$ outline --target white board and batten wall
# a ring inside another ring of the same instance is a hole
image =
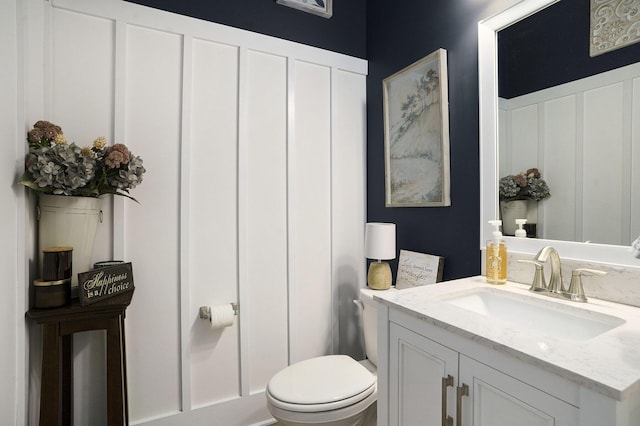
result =
[[[0,77],[0,136],[3,154],[0,158],[0,233],[2,240],[0,247],[0,270],[2,274],[2,295],[0,299],[0,340],[3,344],[0,355],[0,424],[24,424],[25,402],[26,364],[25,359],[26,331],[23,306],[26,295],[26,287],[24,283],[29,279],[22,266],[24,262],[20,255],[24,252],[24,233],[18,229],[24,229],[25,211],[20,206],[24,201],[24,195],[12,185],[23,163],[16,160],[23,147],[22,128],[18,123],[22,120],[19,84],[21,80],[18,62],[18,47],[21,39],[18,35],[20,3],[13,0],[0,0]]]
[[[632,172],[640,169],[640,94],[640,65],[634,64],[601,74],[507,100],[500,98],[500,176],[519,172],[538,165],[553,195],[538,205],[537,218],[539,228],[538,237],[572,241],[589,241],[608,244],[629,245],[640,232],[640,175]]]
[[[100,229],[93,259],[120,258],[133,262],[136,291],[126,319],[130,423],[150,425],[237,425],[266,424],[270,417],[265,407],[264,388],[272,375],[292,362],[323,354],[361,351],[356,308],[337,297],[354,297],[367,280],[362,246],[365,217],[365,117],[367,62],[356,58],[115,0],[30,0],[25,7],[25,122],[46,118],[62,126],[68,140],[87,146],[98,136],[124,143],[143,160],[148,173],[133,194],[141,204],[122,199],[105,200],[105,223]],[[103,425],[105,409],[100,335],[76,336],[75,419],[78,424]],[[214,331],[198,318],[199,306],[238,302],[240,313],[232,327]],[[29,387],[29,421],[37,417],[37,387]],[[31,351],[31,371],[38,371],[38,355]],[[30,382],[38,382],[34,372]]]

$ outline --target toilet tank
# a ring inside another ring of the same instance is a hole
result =
[[[369,288],[362,288],[360,291],[360,300],[362,303],[362,322],[364,337],[366,355],[370,362],[377,366],[378,357],[377,350],[377,307],[379,302],[373,300],[373,295],[389,291],[395,291],[395,287],[388,290],[373,290]]]

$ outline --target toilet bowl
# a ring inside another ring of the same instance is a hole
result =
[[[277,421],[286,426],[319,425],[344,426],[376,426],[377,394],[376,372],[377,354],[377,319],[376,304],[373,300],[373,294],[379,291],[368,289],[360,289],[360,300],[355,302],[362,310],[362,319],[367,360],[359,361],[345,355],[328,355],[301,361],[283,369],[272,377],[266,389],[267,408]]]

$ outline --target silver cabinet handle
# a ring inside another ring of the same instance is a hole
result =
[[[442,426],[453,426],[453,418],[447,415],[447,387],[454,385],[454,379],[452,375],[448,375],[442,378]]]
[[[457,387],[456,413],[456,426],[462,426],[462,396],[469,396],[469,386],[463,383],[462,385]]]

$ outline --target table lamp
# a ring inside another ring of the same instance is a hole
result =
[[[384,290],[390,288],[392,281],[391,269],[388,262],[381,262],[384,260],[394,259],[396,254],[396,236],[395,238],[396,225],[392,223],[367,223],[365,230],[365,254],[368,259],[373,259],[378,260],[369,265],[367,280],[370,288],[378,290]]]

